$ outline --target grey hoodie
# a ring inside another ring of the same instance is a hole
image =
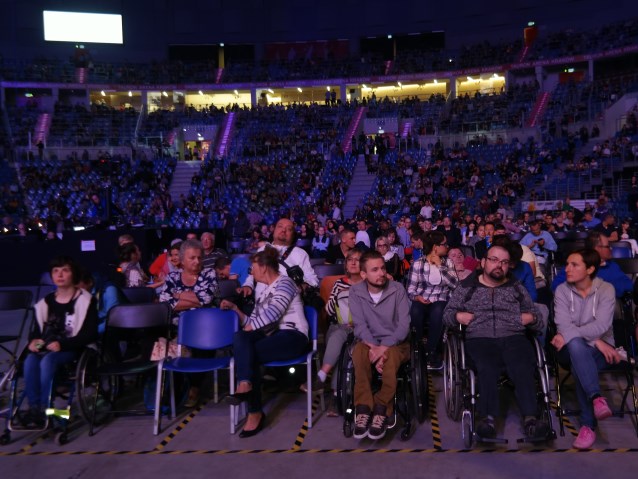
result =
[[[458,327],[459,324],[456,319],[456,312],[470,312],[474,314],[474,318],[465,329],[466,338],[501,338],[525,333],[526,328],[538,331],[544,331],[544,326],[541,316],[536,309],[529,294],[525,288],[518,280],[510,279],[500,286],[494,287],[488,287],[479,282],[479,275],[473,274],[461,283],[454,291],[444,311],[443,318],[444,324],[449,327]],[[522,323],[521,318],[521,313],[532,313],[535,321],[525,327]]]
[[[589,293],[585,299],[577,292],[576,288],[568,283],[562,283],[555,291],[555,322],[559,333],[563,336],[565,343],[569,343],[573,338],[580,337],[587,341],[590,346],[594,346],[596,340],[601,339],[614,347],[613,329],[612,325],[615,307],[615,291],[613,285],[595,277]]]
[[[410,325],[410,317],[409,313],[410,303],[405,289],[399,282],[389,281],[378,303],[374,303],[368,291],[367,282],[363,281],[352,286],[349,291],[349,306],[354,326],[355,338],[373,344],[385,346],[393,346],[404,342],[408,336]]]

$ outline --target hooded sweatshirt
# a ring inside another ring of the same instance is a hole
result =
[[[564,283],[559,285],[555,293],[555,321],[558,331],[563,337],[567,345],[573,338],[581,337],[592,347],[597,339],[601,339],[614,347],[613,329],[612,325],[615,307],[615,291],[613,285],[595,277],[589,293],[584,299],[572,284]]]
[[[527,327],[540,332],[544,330],[544,326],[541,316],[536,309],[529,294],[523,285],[517,279],[509,279],[501,285],[494,287],[490,287],[480,283],[478,275],[474,274],[465,279],[454,291],[444,311],[443,318],[444,324],[449,327],[458,327],[456,312],[470,312],[474,314],[474,318],[466,328],[465,333],[467,339],[478,338],[502,338],[525,333]],[[526,326],[522,324],[521,313],[531,313],[534,317],[534,321]]]

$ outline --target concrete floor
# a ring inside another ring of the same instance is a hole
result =
[[[419,426],[411,439],[400,442],[398,431],[393,429],[382,441],[356,440],[342,436],[342,420],[319,415],[315,427],[304,434],[305,396],[290,389],[286,392],[269,396],[266,408],[268,419],[266,429],[254,438],[242,439],[229,433],[228,406],[209,402],[196,411],[185,411],[176,420],[165,419],[160,436],[152,436],[152,417],[119,417],[112,420],[92,437],[88,437],[86,424],[78,417],[70,434],[70,442],[63,446],[56,445],[50,434],[14,432],[11,444],[0,447],[0,478],[110,478],[119,476],[123,478],[229,476],[234,478],[255,477],[260,474],[268,478],[289,476],[302,478],[345,477],[363,473],[368,477],[397,477],[482,478],[505,477],[529,478],[634,477],[638,442],[633,424],[629,417],[610,419],[601,424],[594,451],[578,452],[570,449],[573,438],[570,432],[547,445],[535,446],[516,444],[516,438],[520,436],[518,416],[509,391],[503,390],[502,406],[509,411],[501,427],[510,444],[494,447],[476,446],[470,451],[464,450],[460,432],[460,423],[451,422],[445,414],[441,376],[433,375],[434,397],[441,435],[440,450],[435,449],[432,424],[429,419]],[[617,401],[620,383],[610,376],[604,380],[605,395]]]

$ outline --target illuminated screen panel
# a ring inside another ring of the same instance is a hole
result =
[[[116,14],[104,14],[73,12],[51,11],[44,10],[43,14],[44,24],[44,40],[50,41],[94,43],[123,44],[122,15]]]

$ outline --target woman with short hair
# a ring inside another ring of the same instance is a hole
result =
[[[555,319],[557,333],[550,343],[558,350],[559,361],[570,368],[575,381],[578,399],[581,411],[580,419],[581,425],[578,435],[572,446],[577,449],[589,449],[596,440],[595,428],[598,422],[609,417],[613,414],[602,394],[597,373],[623,360],[614,346],[613,319],[616,300],[614,286],[596,277],[601,261],[599,253],[592,249],[583,249],[572,252],[567,259],[565,271],[567,281],[557,288],[555,294]]]
[[[293,279],[279,273],[279,252],[271,247],[267,247],[251,257],[251,267],[254,280],[266,286],[256,298],[254,311],[249,315],[244,314],[235,304],[227,300],[222,301],[220,308],[234,310],[239,316],[242,329],[235,334],[234,345],[234,353],[236,372],[238,383],[237,392],[228,398],[229,403],[237,405],[244,401],[248,401],[248,416],[243,430],[238,436],[242,438],[254,436],[264,428],[265,419],[261,399],[261,378],[260,365],[273,361],[291,360],[309,351],[308,323],[305,317],[303,304],[297,287]]]

